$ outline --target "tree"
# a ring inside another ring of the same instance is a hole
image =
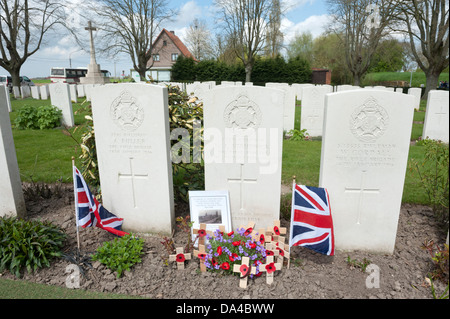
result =
[[[198,61],[199,60],[209,59],[214,57],[214,51],[212,43],[211,33],[209,31],[205,22],[200,20],[199,21],[196,17],[190,25],[186,33],[185,42],[190,51]]]
[[[278,54],[279,55],[283,46],[283,40],[284,36],[280,29],[281,25],[281,7],[280,0],[272,0],[271,12],[270,14],[267,31],[266,40],[266,48],[265,46],[266,55],[274,59]]]
[[[11,74],[13,86],[20,86],[20,69],[27,59],[39,50],[44,39],[45,34],[59,21],[60,16],[59,12],[62,7],[62,5],[54,0],[0,0],[0,65]]]
[[[257,53],[264,47],[266,39],[268,26],[271,20],[271,16],[273,4],[273,0],[216,0],[224,27],[224,31],[227,35],[237,56],[244,63],[246,77],[245,82],[251,81],[251,74]]]
[[[397,30],[404,26],[403,30],[409,39],[412,54],[419,67],[426,74],[426,87],[425,92],[422,98],[426,99],[429,91],[436,88],[439,78],[440,73],[449,66],[449,0],[412,0],[410,1],[403,1],[399,9],[398,20],[402,25],[397,26]]]
[[[393,0],[328,0],[330,12],[335,20],[331,29],[340,37],[345,49],[345,60],[348,68],[352,75],[353,79],[354,85],[360,85],[362,79],[370,66],[374,54],[381,39],[388,34],[388,27],[394,15],[396,6],[401,1]]]
[[[152,66],[147,63],[152,55],[153,42],[159,29],[160,24],[174,15],[174,12],[167,9],[167,0],[102,0],[91,7],[96,16],[94,22],[100,19],[102,35],[100,46],[106,52],[113,56],[120,53],[125,53],[129,55],[133,64],[134,69],[139,73],[141,80],[145,81],[145,75],[147,70]]]
[[[304,32],[299,34],[297,33],[292,41],[288,44],[287,52],[289,59],[293,59],[298,56],[312,64],[313,60],[313,38],[311,32]]]

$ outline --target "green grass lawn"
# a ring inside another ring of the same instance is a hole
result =
[[[409,84],[411,77],[411,72],[378,72],[376,73],[371,73],[367,74],[362,82],[363,86],[376,84],[376,82],[393,81],[405,81]],[[426,78],[424,72],[413,72],[412,75],[411,87],[420,87],[421,84],[426,84]],[[445,81],[449,82],[449,73],[441,73],[440,78],[439,76],[439,81]]]

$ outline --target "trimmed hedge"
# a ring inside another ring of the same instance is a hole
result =
[[[243,64],[228,65],[223,62],[214,60],[205,60],[197,63],[191,58],[187,58],[180,56],[172,67],[172,81],[236,81],[245,81],[245,70]],[[290,83],[306,83],[311,82],[311,76],[312,72],[309,63],[299,57],[291,59],[287,62],[280,55],[275,58],[269,58],[257,57],[253,69],[251,78],[253,83],[281,82]]]

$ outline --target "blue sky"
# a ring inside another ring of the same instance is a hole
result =
[[[46,40],[46,42],[37,53],[29,58],[22,67],[21,74],[31,77],[48,77],[51,67],[69,67],[69,56],[73,67],[81,67],[86,66],[89,62],[89,53],[81,50],[68,35],[66,36],[49,36]],[[282,0],[283,4],[287,5],[290,9],[286,11],[285,15],[282,21],[281,29],[284,35],[285,44],[289,43],[296,33],[308,31],[317,36],[323,32],[328,20],[328,14],[324,0]],[[205,21],[212,31],[215,25],[213,0],[168,0],[169,6],[179,10],[179,15],[162,27],[175,31],[182,41],[186,31],[193,19],[197,18]],[[101,66],[101,68],[109,70],[114,77],[115,73],[118,77],[123,71],[128,75],[132,66],[131,61],[125,56],[115,57],[116,61],[112,58],[98,56],[97,61]],[[5,70],[0,67],[0,74],[8,74]],[[89,41],[87,31],[81,31],[86,33],[87,41]],[[78,0],[71,0],[76,4]]]

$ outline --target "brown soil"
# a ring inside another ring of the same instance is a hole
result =
[[[185,270],[177,270],[175,263],[167,263],[167,253],[163,247],[159,236],[139,234],[145,239],[144,255],[141,263],[135,265],[120,278],[98,262],[94,262],[81,278],[81,289],[104,292],[137,295],[154,299],[259,299],[263,298],[276,299],[339,299],[343,298],[360,299],[424,299],[433,298],[430,286],[425,278],[434,268],[429,253],[421,248],[424,241],[431,240],[441,244],[446,240],[447,230],[436,222],[431,209],[425,206],[403,205],[401,210],[395,251],[393,255],[376,254],[358,251],[347,252],[337,251],[334,257],[324,256],[297,246],[291,250],[291,266],[275,273],[273,285],[267,286],[265,276],[249,280],[247,289],[239,289],[239,278],[235,276],[225,276],[209,272],[203,273],[199,272],[198,258],[187,261]],[[30,218],[50,221],[62,227],[68,236],[65,252],[75,251],[76,243],[76,235],[72,185],[64,185],[64,189],[60,196],[34,201],[26,201]],[[42,269],[30,274],[25,272],[21,280],[65,287],[68,275],[65,268],[71,263],[63,259],[53,260],[51,267]],[[113,240],[114,236],[103,230],[96,228],[80,229],[81,251],[93,253],[103,242]],[[380,268],[380,279],[379,288],[367,288],[365,283],[370,274],[362,272],[360,268],[349,264],[348,259],[361,263],[367,260]],[[176,231],[174,235],[176,246],[184,245],[187,240],[184,233]],[[435,286],[438,296],[443,292],[447,284],[435,280]],[[177,205],[177,216],[187,215],[187,205]],[[11,273],[5,272],[0,277],[18,280]],[[282,226],[288,227],[289,222],[282,219]]]

